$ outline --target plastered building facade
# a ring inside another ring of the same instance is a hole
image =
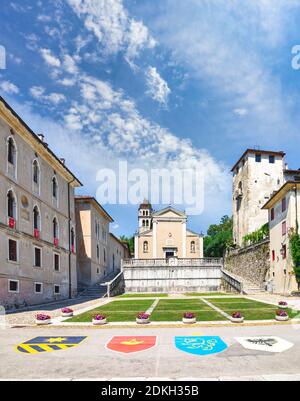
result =
[[[74,188],[81,186],[77,178],[66,168],[65,161],[60,159],[52,153],[42,136],[37,136],[21,119],[1,97],[0,100],[0,281],[0,304],[9,307],[24,306],[68,298],[75,295],[77,291],[76,250],[75,240],[76,230],[74,195]]]
[[[187,221],[188,219],[186,214],[171,207],[162,210],[155,213],[148,201],[144,201],[140,206],[139,211],[139,231],[135,238],[135,259],[166,259],[175,257],[181,259],[196,259],[203,258],[203,236],[195,233],[187,228]]]

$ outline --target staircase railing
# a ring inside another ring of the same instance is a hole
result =
[[[110,298],[114,290],[120,285],[122,280],[124,279],[123,276],[123,271],[122,271],[112,280],[111,281],[101,285],[106,286],[107,286],[107,292],[105,296],[104,297]]]
[[[223,269],[222,268],[222,273],[224,281],[241,294],[242,294],[244,290],[242,281],[240,280],[235,276],[231,273]]]

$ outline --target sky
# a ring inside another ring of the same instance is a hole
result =
[[[148,171],[152,168],[183,169],[199,166],[204,176],[204,212],[189,219],[189,228],[200,233],[206,231],[209,225],[217,223],[224,214],[231,214],[231,168],[247,148],[259,147],[270,150],[285,150],[290,168],[299,168],[300,70],[292,68],[292,49],[300,43],[300,0],[54,0],[50,1],[20,0],[0,0],[0,45],[6,49],[6,69],[0,69],[0,93],[36,133],[44,133],[47,142],[59,157],[64,157],[68,166],[85,186],[77,193],[96,196],[98,187],[97,172],[105,167],[116,171],[119,161],[127,161],[130,167]],[[118,235],[134,233],[137,227],[137,205],[103,205],[114,218],[113,232]]]

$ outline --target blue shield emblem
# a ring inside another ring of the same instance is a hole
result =
[[[180,350],[184,352],[190,353],[195,355],[204,356],[221,353],[221,352],[225,351],[228,347],[222,340],[220,337],[205,337],[192,336],[188,337],[175,337],[175,341],[176,347]]]

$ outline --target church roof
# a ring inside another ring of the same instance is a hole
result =
[[[181,217],[185,218],[187,217],[185,213],[176,209],[171,206],[169,206],[159,211],[154,213],[153,216],[154,217],[158,217],[166,213],[171,211],[172,212],[176,214]]]
[[[145,199],[141,205],[140,204],[139,210],[144,209],[152,209],[152,206],[150,202],[149,201]]]

